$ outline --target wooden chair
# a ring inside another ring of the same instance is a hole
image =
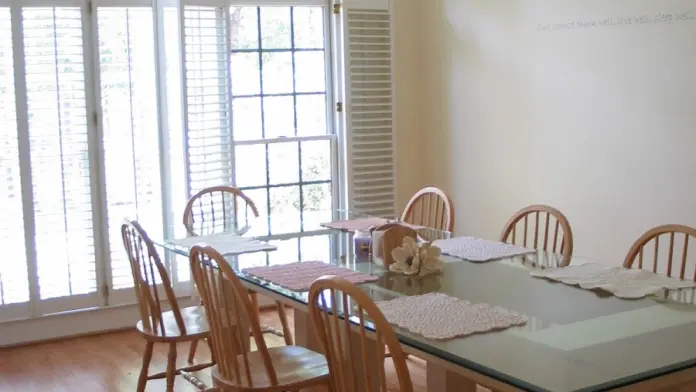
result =
[[[438,188],[434,187],[425,187],[417,192],[409,201],[402,215],[401,220],[405,222],[430,228],[449,231],[453,231],[454,225],[454,207],[452,202],[445,192]]]
[[[237,188],[229,186],[217,186],[204,189],[191,197],[188,201],[184,211],[183,222],[188,233],[193,236],[219,233],[242,227],[251,224],[250,219],[259,217],[259,212],[253,201]],[[263,333],[271,333],[283,337],[287,345],[293,345],[292,333],[289,327],[283,303],[275,302],[283,330],[282,332],[270,326],[262,325]],[[257,294],[249,289],[249,294],[256,310],[257,319],[259,311]],[[195,355],[196,345],[192,344],[190,349],[189,358]]]
[[[255,309],[244,286],[221,254],[211,247],[194,246],[189,254],[194,280],[200,293],[209,323],[213,355],[217,363],[212,374],[215,386],[225,391],[259,391],[270,392],[293,391],[314,386],[329,386],[329,370],[326,359],[323,355],[302,347],[293,346],[267,347],[263,337]],[[249,334],[245,325],[247,320],[257,351],[248,352]]]
[[[632,268],[637,258],[638,262],[637,267],[642,269],[644,262],[644,250],[646,246],[654,240],[652,271],[658,273],[658,265],[660,245],[660,236],[669,234],[669,244],[667,248],[667,260],[666,275],[672,278],[673,266],[673,261],[675,250],[675,238],[677,234],[683,234],[683,241],[681,247],[681,259],[678,267],[680,279],[685,279],[689,239],[691,237],[696,237],[696,229],[682,225],[670,224],[659,226],[651,229],[644,233],[631,247],[622,265],[626,268]],[[696,269],[693,276],[693,280],[696,281]]]
[[[309,312],[311,321],[321,345],[322,351],[326,354],[331,375],[332,386],[331,392],[371,391],[387,392],[384,362],[386,347],[392,355],[400,392],[413,392],[413,387],[403,351],[391,327],[380,310],[366,293],[358,287],[344,279],[330,276],[318,279],[312,284],[309,294]],[[368,339],[365,327],[365,315],[374,326],[374,339]],[[354,324],[346,317],[339,317],[341,312],[349,312]],[[331,305],[329,310],[327,300]]]
[[[551,251],[555,254],[560,254],[562,258],[558,266],[563,267],[567,266],[570,262],[573,250],[573,237],[571,227],[566,217],[558,210],[552,207],[545,205],[531,205],[515,213],[506,224],[500,237],[500,241],[513,244],[517,244],[517,224],[523,221],[522,246],[527,247],[529,234],[533,235],[533,243],[531,244],[534,249],[540,249],[546,251]],[[532,214],[534,220],[532,232],[528,232],[530,224],[529,219]],[[553,236],[550,238],[549,228],[554,227]],[[543,238],[540,244],[539,235],[543,233]],[[540,221],[543,218],[543,229]]]
[[[177,352],[176,347],[179,342],[195,342],[208,337],[209,331],[204,315],[199,307],[191,307],[180,309],[166,269],[147,234],[136,221],[123,223],[121,230],[124,246],[128,255],[134,281],[134,287],[139,306],[141,319],[136,325],[137,330],[147,341],[137,388],[138,392],[144,391],[147,380],[166,377],[167,391],[173,391],[175,375],[182,372],[197,371],[212,366],[215,362],[192,365],[193,358],[188,358],[191,366],[176,369]],[[155,343],[169,343],[167,367],[165,372],[147,375]],[[160,300],[165,298],[171,306],[172,311],[162,311]],[[164,296],[160,293],[164,290]]]

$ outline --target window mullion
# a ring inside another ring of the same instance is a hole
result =
[[[95,249],[95,264],[97,287],[103,306],[109,306],[109,284],[111,280],[111,256],[109,239],[108,216],[106,198],[106,181],[104,155],[101,99],[98,33],[97,13],[95,6],[88,6],[88,9],[83,11],[83,42],[85,63],[86,105],[88,116],[88,143],[90,164],[91,190],[93,208],[93,230]]]
[[[25,67],[24,38],[22,24],[22,8],[17,6],[11,8],[11,19],[13,43],[14,73],[16,112],[18,139],[19,160],[24,226],[25,250],[26,254],[30,300],[30,315],[34,317],[38,316],[38,304],[40,300],[37,267],[37,258],[35,242],[34,202],[33,197],[28,116],[28,102]]]

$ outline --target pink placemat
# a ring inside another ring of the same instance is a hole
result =
[[[346,268],[341,267],[319,261],[309,261],[297,263],[269,266],[248,268],[241,271],[246,273],[294,291],[308,291],[314,280],[327,275],[331,275],[343,278],[354,284],[358,284],[370,282],[378,280],[378,277],[369,275]]]
[[[475,262],[482,262],[536,252],[535,250],[521,247],[511,244],[471,237],[457,237],[450,239],[438,240],[433,242],[433,245],[440,247],[441,253]]]
[[[527,323],[527,317],[519,313],[482,303],[476,304],[441,293],[431,293],[423,295],[400,297],[392,300],[376,302],[388,322],[429,339],[438,340],[446,340],[473,334],[501,330]]]
[[[390,219],[376,217],[374,218],[361,218],[357,219],[345,220],[334,221],[326,223],[322,223],[321,226],[326,227],[332,229],[350,232],[363,231],[369,231],[370,228],[386,224],[390,222]]]

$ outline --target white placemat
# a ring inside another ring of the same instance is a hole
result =
[[[214,248],[223,255],[237,255],[247,253],[251,253],[263,251],[272,251],[277,249],[277,247],[262,241],[249,237],[245,237],[235,234],[221,234],[201,236],[195,236],[169,241],[173,244],[188,248],[198,244],[204,244]]]
[[[511,244],[471,237],[456,237],[456,238],[434,241],[433,245],[438,246],[443,254],[452,256],[475,262],[482,262],[525,254],[536,252],[535,250],[521,247]]]
[[[601,289],[611,293],[617,297],[627,299],[637,299],[659,293],[666,289],[670,290],[696,287],[693,281],[687,281],[656,274],[650,271],[638,269],[632,269],[596,263],[589,263],[580,265],[573,265],[566,267],[541,270],[531,272],[532,276],[560,282],[570,285],[576,285],[586,290]]]
[[[505,329],[513,326],[526,324],[527,318],[522,314],[486,304],[473,304],[468,301],[449,296],[442,293],[431,293],[422,295],[401,297],[387,301],[380,301],[376,302],[388,322],[429,339],[438,340],[446,340],[473,334]]]

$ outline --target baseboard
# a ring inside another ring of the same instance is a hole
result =
[[[132,328],[140,318],[138,305],[125,305],[116,307],[91,309],[82,311],[50,315],[37,318],[8,322],[0,324],[0,347],[3,348],[74,337]],[[184,307],[196,305],[189,298],[179,300],[179,306]]]

